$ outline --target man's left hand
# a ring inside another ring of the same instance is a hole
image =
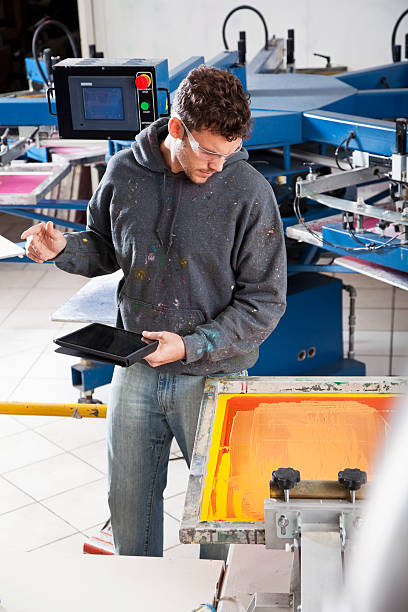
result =
[[[159,332],[153,332],[143,331],[142,333],[143,337],[151,341],[159,340],[159,344],[156,350],[145,358],[151,367],[157,367],[165,364],[174,362],[186,358],[185,346],[181,336],[175,333],[163,331]]]

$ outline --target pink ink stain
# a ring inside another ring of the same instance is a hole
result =
[[[145,261],[145,265],[149,264],[147,263],[149,262],[153,262],[155,259],[155,254],[153,253],[149,253]]]
[[[47,179],[52,175],[50,174],[37,174],[31,173],[23,174],[17,173],[19,174],[0,174],[0,195],[11,194],[18,194],[20,193],[29,194],[37,188]]]

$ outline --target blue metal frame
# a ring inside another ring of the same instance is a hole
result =
[[[80,363],[72,365],[71,370],[72,383],[74,387],[83,392],[93,390],[98,387],[103,386],[110,383],[113,375],[114,366],[112,365],[97,361],[92,361],[90,365],[83,365]]]
[[[315,369],[318,373],[325,370],[335,375],[346,368],[351,370],[351,375],[365,375],[365,365],[353,360],[343,360],[342,303],[342,281],[322,274],[305,274],[301,273],[288,278],[287,309],[274,331],[260,347],[260,359],[249,371],[250,375],[258,376],[271,375],[308,375]],[[305,315],[305,303],[307,303],[307,319]],[[299,358],[300,352],[304,352],[304,358]]]
[[[41,74],[34,59],[35,58],[27,57],[25,60],[26,75],[28,80],[41,83],[44,87],[45,84]],[[43,60],[39,60],[39,63],[45,75],[47,75],[47,70],[45,62]]]
[[[351,256],[397,270],[406,272],[408,268],[408,246],[400,246],[405,241],[402,239],[397,239],[389,245],[377,251],[366,251],[362,250],[352,252],[342,249],[343,247],[359,249],[369,244],[383,245],[390,239],[371,232],[366,232],[358,233],[357,237],[360,244],[340,225],[322,226],[322,238],[336,246],[328,246],[327,248],[334,252],[344,256]]]
[[[288,276],[300,273],[307,272],[325,272],[330,274],[337,273],[341,274],[348,273],[355,273],[355,271],[336,264],[331,264],[327,265],[321,264],[305,264],[290,264],[287,266]]]
[[[47,199],[41,199],[34,208],[33,204],[20,204],[15,206],[7,205],[0,205],[0,212],[9,212],[4,209],[10,209],[10,212],[15,209],[28,210],[35,208],[60,209],[79,210],[87,211],[88,200]],[[48,220],[52,220],[55,218],[53,217]]]
[[[349,115],[378,119],[382,119],[385,117],[405,117],[408,103],[408,89],[386,89],[384,90],[374,90],[360,91],[342,100],[324,106],[321,110],[331,111]]]
[[[26,97],[28,98],[18,97],[12,98],[2,97],[0,100],[0,126],[29,126],[54,125],[58,124],[56,116],[50,115],[47,100],[43,98]],[[55,100],[51,100],[51,107],[54,113],[56,108]]]
[[[66,220],[34,212],[32,208],[22,210],[18,207],[0,207],[0,211],[8,213],[17,216],[45,222],[52,221],[56,225],[80,231],[85,229],[85,225]]]
[[[350,116],[329,111],[312,111],[303,114],[303,124],[302,128],[304,140],[337,145],[347,138],[351,131],[356,132],[356,137],[350,144],[350,148],[358,149],[375,154],[389,156],[395,152],[396,131],[394,122],[377,120],[363,117]]]
[[[285,146],[311,140],[323,143],[338,145],[352,129],[358,132],[358,143],[351,143],[351,148],[360,148],[373,153],[389,155],[395,152],[395,127],[393,123],[380,120],[383,116],[404,116],[408,103],[408,62],[402,62],[336,76],[297,74],[275,74],[251,72],[249,67],[237,66],[238,55],[236,51],[223,51],[206,64],[236,73],[245,86],[246,80],[251,94],[251,105],[254,124],[252,136],[246,143],[247,148],[258,148]],[[0,98],[0,125],[57,125],[56,117],[49,114],[47,101],[43,98],[16,98]],[[189,70],[203,62],[203,56],[195,56],[182,63],[171,71],[168,78],[167,60],[162,61],[156,66],[158,87],[168,87],[172,93]],[[37,77],[35,64],[32,59],[28,64],[31,75]],[[159,105],[163,113],[165,102],[165,92],[160,92]],[[50,103],[55,113],[55,100]]]
[[[401,88],[408,87],[408,62],[397,62],[393,63],[341,74],[337,76],[337,79],[360,90],[375,89],[382,89],[386,86],[382,80],[385,77],[388,84],[391,88]]]
[[[38,147],[34,146],[29,149],[28,149],[23,157],[34,160],[35,161],[45,163],[49,161],[49,155],[48,148],[46,147]]]

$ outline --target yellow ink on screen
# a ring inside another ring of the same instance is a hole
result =
[[[265,498],[269,496],[269,480],[274,469],[291,466],[300,470],[302,480],[337,480],[338,471],[347,467],[357,467],[367,472],[369,480],[372,475],[375,453],[385,438],[394,395],[380,394],[304,394],[220,394],[218,398],[201,507],[201,520],[258,521],[264,518],[263,504]]]

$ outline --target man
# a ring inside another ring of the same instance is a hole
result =
[[[284,241],[280,217],[270,184],[247,162],[248,154],[242,147],[242,138],[249,134],[250,110],[240,81],[232,74],[202,65],[191,71],[180,85],[174,99],[171,119],[160,119],[138,135],[131,147],[118,153],[110,160],[105,175],[89,203],[87,231],[64,234],[54,229],[51,222],[34,226],[23,233],[22,238],[27,238],[27,254],[38,263],[53,258],[58,267],[69,272],[91,277],[123,270],[124,278],[117,289],[118,325],[143,334],[146,339],[159,341],[158,348],[142,362],[128,368],[115,368],[109,401],[108,424],[109,501],[115,547],[117,554],[161,556],[163,548],[163,499],[171,441],[174,435],[186,460],[190,464],[201,399],[207,375],[239,374],[256,363],[259,345],[276,326],[285,309],[286,278]]]

